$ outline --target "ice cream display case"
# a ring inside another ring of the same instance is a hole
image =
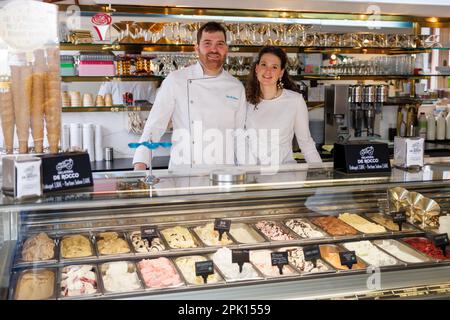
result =
[[[324,298],[373,299],[412,297],[441,298],[450,296],[450,253],[438,236],[448,232],[437,225],[425,227],[406,213],[400,229],[390,213],[396,200],[419,215],[418,209],[429,215],[431,210],[408,206],[405,192],[434,200],[439,208],[438,216],[444,218],[450,207],[448,197],[450,190],[447,179],[450,165],[427,165],[419,174],[393,169],[392,173],[374,176],[353,176],[335,172],[325,164],[316,168],[301,166],[295,170],[283,168],[276,176],[249,172],[243,184],[216,184],[203,172],[191,172],[189,177],[155,171],[161,182],[151,188],[122,188],[124,184],[140,185],[135,182],[144,177],[141,172],[121,172],[96,174],[93,189],[76,192],[49,194],[37,200],[17,201],[7,197],[2,198],[1,286],[3,299],[280,299]],[[216,226],[218,218],[232,223],[222,234]],[[402,198],[392,198],[394,188],[403,188]],[[207,275],[199,270],[210,263]]]

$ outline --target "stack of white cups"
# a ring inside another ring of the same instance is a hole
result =
[[[91,123],[86,123],[88,124],[83,124],[83,150],[87,151],[89,155],[90,161],[94,161],[96,160],[95,153],[95,148],[94,129],[94,125]]]
[[[102,130],[101,125],[95,125],[95,160],[98,161],[102,161],[104,160],[103,147],[102,134]]]
[[[78,123],[62,124],[61,145],[61,149],[63,152],[68,151],[85,150],[89,155],[90,161],[104,161],[103,147],[102,130],[101,125],[95,125],[92,123],[82,124]]]
[[[62,128],[61,141],[61,148],[62,152],[65,152],[69,150],[70,148],[70,125],[68,124],[63,124]]]
[[[70,126],[70,149],[73,150],[78,150],[82,149],[83,146],[82,141],[82,134],[81,124],[77,123],[71,123]]]

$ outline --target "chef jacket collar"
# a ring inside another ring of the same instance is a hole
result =
[[[200,61],[196,61],[198,62],[194,65],[194,78],[198,79],[207,78],[216,78],[222,76],[224,73],[224,71],[223,66],[220,73],[216,76],[211,76],[205,75],[201,64]]]

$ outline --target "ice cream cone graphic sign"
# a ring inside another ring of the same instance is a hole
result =
[[[98,13],[92,17],[91,21],[94,25],[94,29],[97,33],[100,40],[102,41],[106,39],[106,34],[108,30],[112,20],[111,16],[107,14],[103,13]]]

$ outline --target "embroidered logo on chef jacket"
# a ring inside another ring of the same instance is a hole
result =
[[[237,97],[229,95],[226,95],[226,98],[229,99],[237,101],[239,101],[239,99]]]

